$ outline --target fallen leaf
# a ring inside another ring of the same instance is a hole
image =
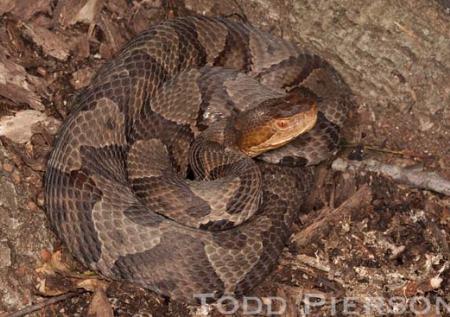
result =
[[[54,275],[58,272],[59,273],[67,273],[71,271],[70,266],[69,264],[64,261],[61,251],[56,251],[50,255],[49,259],[47,254],[46,261],[41,267],[40,267],[36,269],[36,272],[45,274],[46,275]]]
[[[64,294],[73,291],[76,287],[72,280],[68,279],[61,275],[45,275],[45,278],[37,277],[37,282],[36,289],[42,294],[48,296],[56,296]]]
[[[112,307],[108,299],[104,290],[100,289],[99,289],[95,291],[88,309],[88,316],[103,317],[112,317],[114,316]]]
[[[41,254],[42,259],[44,262],[41,266],[35,269],[37,276],[37,283],[36,287],[39,292],[48,296],[55,296],[67,293],[77,288],[77,286],[73,280],[66,277],[70,275],[70,265],[64,261],[61,250],[53,253],[44,250]]]
[[[78,287],[82,288],[89,291],[94,292],[91,302],[88,309],[88,316],[103,317],[113,317],[113,310],[109,301],[106,294],[106,290],[108,286],[108,283],[104,281],[96,279],[87,279],[78,283]]]

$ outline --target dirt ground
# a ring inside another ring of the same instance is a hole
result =
[[[26,312],[14,313],[22,309],[35,310],[31,316],[85,316],[94,305],[99,316],[159,316],[221,316],[225,308],[186,306],[129,284],[114,282],[106,286],[73,287],[84,271],[76,263],[71,276],[48,277],[40,268],[59,265],[54,252],[62,250],[64,262],[72,263],[70,256],[52,233],[45,215],[42,183],[46,160],[58,127],[70,111],[70,102],[77,90],[86,86],[97,68],[107,60],[128,40],[147,27],[165,19],[192,14],[239,16],[259,27],[295,41],[326,57],[342,74],[353,90],[360,106],[345,136],[345,143],[339,157],[347,162],[373,160],[399,167],[405,172],[421,170],[450,179],[450,2],[413,0],[403,4],[385,0],[372,3],[362,1],[202,0],[196,1],[120,0],[1,0],[0,5],[0,316],[23,316]],[[380,173],[359,169],[355,171],[335,171],[328,162],[318,169],[316,189],[298,219],[294,234],[280,261],[280,265],[252,295],[263,299],[265,309],[279,310],[283,303],[270,298],[276,296],[283,298],[285,304],[284,316],[400,315],[415,316],[450,316],[450,196],[443,190],[428,190],[407,182],[398,182]],[[106,297],[100,292],[93,294],[92,289],[105,289]],[[438,186],[446,186],[445,179]]]

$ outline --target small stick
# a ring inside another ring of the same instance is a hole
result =
[[[0,316],[2,317],[20,317],[25,316],[41,309],[45,307],[56,303],[82,294],[86,292],[88,292],[84,290],[79,290],[81,291],[67,293],[57,296],[49,298],[39,303],[27,306],[24,308],[13,313],[12,313]]]
[[[403,157],[418,158],[422,158],[425,156],[423,155],[408,153],[407,151],[401,150],[394,150],[390,149],[382,148],[372,145],[368,145],[354,144],[350,143],[348,144],[344,144],[343,147],[350,148],[355,148],[360,146],[365,150],[377,152],[384,153],[401,156]]]
[[[336,171],[351,171],[362,170],[379,173],[383,175],[391,178],[395,181],[406,184],[412,187],[429,190],[449,196],[450,196],[450,181],[438,175],[434,172],[425,172],[421,170],[403,168],[399,166],[382,163],[374,160],[356,161],[349,161],[338,158],[332,163],[332,169]]]

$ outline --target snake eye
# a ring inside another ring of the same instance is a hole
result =
[[[277,120],[276,122],[276,126],[280,129],[284,129],[288,128],[289,124],[288,120]]]

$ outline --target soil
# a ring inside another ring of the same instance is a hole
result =
[[[403,8],[386,0],[371,5],[363,1],[308,1],[254,0],[250,1],[176,0],[5,0],[0,3],[0,316],[6,316],[63,294],[72,294],[69,298],[44,305],[29,316],[86,316],[94,297],[92,290],[76,290],[73,276],[56,276],[58,292],[51,293],[51,279],[39,269],[52,262],[56,251],[61,250],[65,262],[73,263],[70,256],[52,232],[45,214],[43,191],[45,164],[57,129],[71,109],[70,103],[76,91],[85,87],[96,70],[128,40],[141,31],[165,19],[192,14],[220,15],[247,20],[254,25],[295,41],[328,58],[342,74],[353,90],[360,106],[345,134],[345,143],[339,156],[351,160],[371,159],[408,168],[422,168],[450,178],[450,23],[450,6],[448,1],[411,0]],[[318,169],[316,188],[297,221],[294,234],[283,254],[278,267],[251,295],[263,300],[265,313],[282,308],[282,302],[270,298],[277,296],[285,300],[284,316],[340,316],[350,313],[369,316],[400,314],[414,316],[450,316],[450,197],[398,183],[381,175],[362,171],[356,173],[332,171],[327,161]],[[219,316],[231,306],[188,306],[127,283],[111,282],[106,288],[107,300],[98,305],[118,316]],[[75,263],[70,271],[75,275],[84,274],[84,269]],[[234,315],[245,314],[241,307]],[[376,19],[374,13],[386,12]]]

